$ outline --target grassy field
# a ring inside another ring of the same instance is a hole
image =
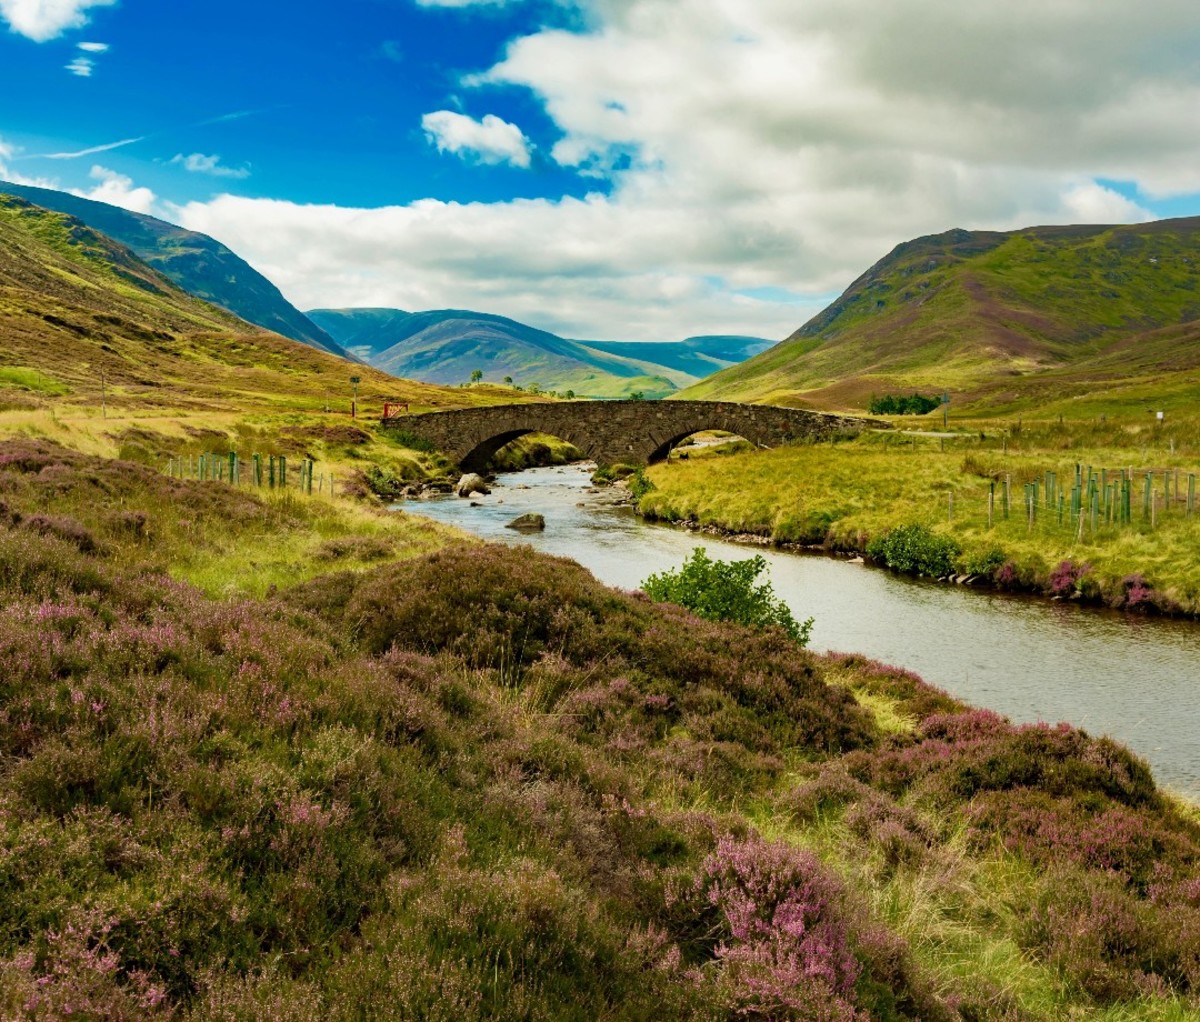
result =
[[[0,1018],[20,1019],[345,1020],[368,1018],[480,1020],[820,1019],[889,1022],[1174,1022],[1197,1017],[1200,986],[1200,826],[1193,811],[1157,791],[1145,765],[1113,743],[1069,728],[1019,727],[964,706],[909,674],[849,656],[812,657],[780,632],[743,629],[602,587],[573,563],[500,547],[462,544],[405,518],[167,478],[136,463],[93,458],[41,440],[0,441]],[[276,557],[261,583],[254,558]]]
[[[1200,444],[1195,423],[1175,420],[1163,426],[1112,418],[1104,422],[1024,423],[987,421],[970,423],[971,431],[943,438],[906,432],[870,433],[850,442],[782,448],[717,458],[698,451],[646,471],[655,488],[640,498],[639,507],[647,516],[769,537],[775,541],[867,553],[892,566],[937,575],[974,575],[980,583],[1106,602],[1111,605],[1200,614],[1200,480],[1192,516],[1186,510],[1188,475],[1200,475]],[[1069,493],[1078,465],[1110,485],[1122,470],[1133,472],[1132,522],[1107,522],[1101,511],[1093,527],[1089,506],[1082,525],[1070,512]],[[888,553],[885,537],[905,526],[920,526],[914,541],[928,545],[932,560],[911,565]],[[1067,508],[1060,521],[1057,501],[1047,507],[1046,472],[1055,472]],[[1039,509],[1031,523],[1025,504],[1026,485],[1039,482]],[[1153,474],[1152,511],[1144,515],[1145,473]],[[1164,474],[1171,473],[1171,502],[1164,503]],[[1003,490],[1008,481],[1009,514],[1003,517]],[[995,499],[989,527],[989,493]]]

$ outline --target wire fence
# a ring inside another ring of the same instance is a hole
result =
[[[326,493],[333,496],[335,482],[333,473],[316,472],[316,461],[306,458],[290,463],[285,456],[255,454],[244,460],[235,450],[227,453],[208,453],[191,456],[171,457],[168,461],[166,471],[172,478],[226,483],[230,485],[272,490],[289,490],[307,495]]]
[[[983,515],[976,506],[957,507],[953,491],[948,493],[947,513],[949,521],[977,520],[991,529],[1006,523],[1023,523],[1027,531],[1055,532],[1062,535],[1073,535],[1077,540],[1107,530],[1156,528],[1167,516],[1189,518],[1197,512],[1196,473],[1184,473],[1179,470],[1096,469],[1077,464],[1073,478],[1060,480],[1056,471],[1047,471],[1036,479],[1014,486],[1009,475],[990,483]]]

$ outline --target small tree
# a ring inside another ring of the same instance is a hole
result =
[[[756,627],[778,626],[802,646],[808,644],[813,618],[798,623],[785,603],[774,595],[770,580],[757,583],[757,578],[766,568],[766,560],[760,555],[741,561],[727,562],[711,560],[703,549],[698,546],[679,569],[650,575],[642,584],[642,589],[652,600],[678,604],[709,620],[728,620]]]
[[[483,377],[483,371],[479,369],[474,369],[470,375],[470,383],[477,383],[481,381]]]
[[[503,382],[507,385],[512,385],[514,381],[512,375],[507,375],[503,377]]]

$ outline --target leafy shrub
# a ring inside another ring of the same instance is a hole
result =
[[[959,563],[960,570],[963,574],[979,576],[994,579],[997,573],[1007,561],[1006,554],[1000,547],[993,546],[984,550],[969,551],[964,554]]]
[[[960,552],[959,544],[952,537],[936,533],[922,524],[911,524],[899,527],[871,540],[867,548],[868,556],[893,570],[903,573],[941,577],[952,574],[955,560]]]
[[[755,581],[766,568],[766,560],[760,555],[741,561],[725,562],[711,560],[703,548],[697,547],[679,569],[650,575],[642,584],[642,589],[654,601],[676,603],[710,620],[728,620],[756,627],[778,626],[802,646],[807,644],[813,622],[811,618],[802,623],[797,623],[785,602],[775,597],[771,583]]]
[[[942,402],[941,398],[937,396],[926,396],[915,392],[909,396],[888,395],[872,397],[869,404],[869,411],[873,414],[902,415],[924,415],[940,406]]]
[[[631,494],[635,500],[639,500],[646,495],[656,489],[655,485],[645,474],[644,469],[639,468],[628,477],[628,486]]]
[[[1078,565],[1069,560],[1063,560],[1050,574],[1047,584],[1047,588],[1052,595],[1059,597],[1069,597],[1081,591],[1081,585],[1083,578],[1091,572],[1091,565],[1086,563]]]

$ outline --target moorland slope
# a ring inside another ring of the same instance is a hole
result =
[[[1077,407],[1095,410],[1094,392],[1104,389],[1104,402],[1133,405],[1146,400],[1171,401],[1196,390],[1200,343],[1200,217],[1126,226],[1037,227],[1008,233],[956,230],[903,243],[856,280],[838,300],[773,349],[690,387],[682,396],[855,408],[866,408],[872,394],[947,391],[979,410],[1001,411],[1082,401]]]
[[[150,216],[56,190],[21,185],[0,181],[0,193],[17,195],[41,207],[68,214],[120,243],[190,294],[217,305],[260,327],[345,358],[348,353],[332,338],[286,300],[275,285],[236,254],[215,239]]]

